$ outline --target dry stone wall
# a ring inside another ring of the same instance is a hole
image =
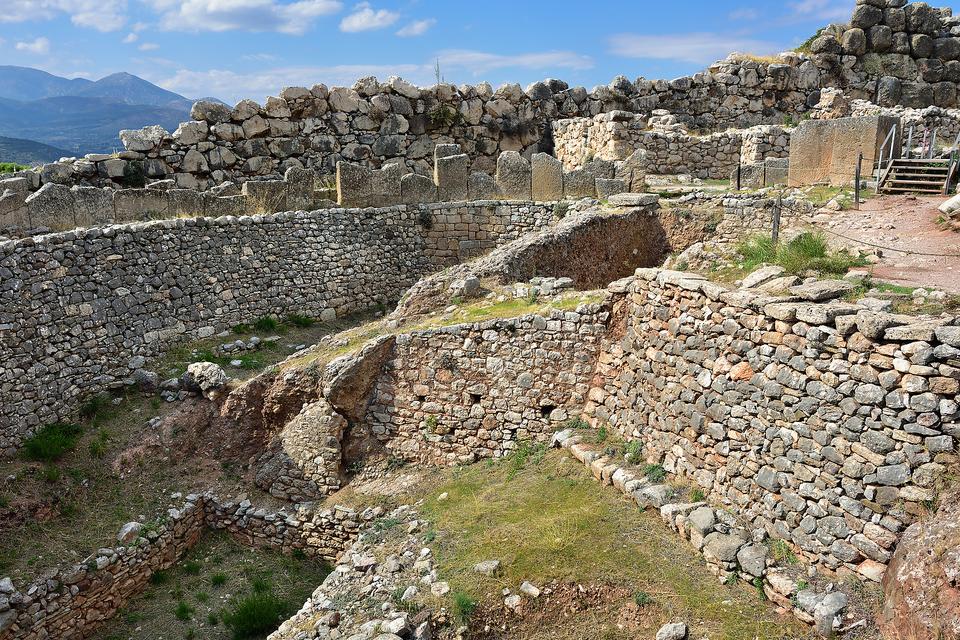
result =
[[[359,210],[340,209],[243,217],[176,219],[81,230],[0,243],[0,391],[4,397],[19,399],[0,408],[0,450],[10,453],[36,427],[67,417],[79,398],[129,381],[134,372],[172,343],[186,339],[208,337],[235,324],[266,315],[302,314],[326,320],[393,301],[422,276],[526,230],[553,222],[552,206],[490,202],[472,206],[430,205]]]
[[[627,185],[637,190],[633,175],[626,175],[627,170],[642,176],[648,174],[656,175],[689,174],[700,178],[725,179],[739,163],[760,162],[767,158],[783,158],[789,154],[790,132],[779,126],[767,125],[700,136],[690,134],[679,124],[663,126],[651,123],[646,117],[624,112],[611,112],[591,118],[578,118],[557,121],[553,127],[557,157],[568,171],[583,167],[595,160],[613,162],[616,166],[612,175],[624,179]]]
[[[711,499],[735,509],[749,524],[787,542],[810,561],[879,581],[901,531],[925,512],[953,455],[960,430],[957,396],[960,385],[960,330],[951,318],[914,318],[878,313],[850,303],[817,303],[814,288],[807,298],[777,298],[749,290],[730,291],[695,274],[640,269],[636,278],[618,287],[625,294],[612,310],[619,323],[606,338],[585,412],[598,424],[608,423],[627,437],[641,440],[647,459],[698,484]]]
[[[309,556],[334,561],[365,525],[380,513],[369,509],[361,513],[340,506],[317,511],[305,505],[275,512],[253,506],[249,501],[223,501],[209,494],[187,496],[182,504],[168,510],[161,519],[148,523],[130,523],[122,528],[118,537],[118,546],[102,548],[78,564],[51,569],[30,585],[16,585],[8,578],[0,579],[0,640],[37,640],[43,638],[87,638],[148,584],[151,575],[176,563],[210,530],[224,530],[246,545],[289,553],[297,549]]]

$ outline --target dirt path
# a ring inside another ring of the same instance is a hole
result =
[[[936,221],[941,215],[937,208],[945,199],[939,197],[882,196],[871,199],[862,205],[860,210],[818,215],[815,222],[829,234],[831,243],[863,249],[871,249],[865,243],[882,246],[880,262],[873,269],[876,278],[902,285],[933,287],[952,293],[960,293],[960,234],[940,229]],[[919,255],[905,252],[917,252],[929,254],[952,254],[949,258],[941,255]]]

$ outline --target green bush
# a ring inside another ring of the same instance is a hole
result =
[[[194,610],[186,603],[181,600],[178,602],[174,612],[175,616],[178,620],[185,621],[189,620],[192,616]]]
[[[228,579],[227,575],[223,573],[216,573],[211,576],[210,581],[211,586],[216,587],[221,587],[225,585]]]
[[[26,440],[23,446],[23,456],[29,460],[45,462],[51,462],[58,459],[64,454],[74,448],[82,430],[79,425],[74,424],[54,423],[44,427],[31,437]]]
[[[274,331],[278,328],[279,324],[275,318],[271,316],[266,316],[259,319],[253,324],[253,328],[258,331],[266,332],[270,332]]]
[[[662,465],[656,464],[649,464],[644,468],[644,472],[648,480],[654,483],[662,483],[666,477],[666,472]]]
[[[652,603],[654,599],[646,592],[641,590],[635,593],[634,599],[635,603],[640,607],[642,607]]]
[[[201,563],[191,560],[184,563],[184,571],[189,575],[199,575],[201,568]]]
[[[234,640],[241,640],[261,637],[276,629],[282,620],[292,614],[291,607],[270,591],[255,591],[249,595],[231,600],[230,609],[222,614],[222,621],[232,632]]]
[[[477,607],[477,601],[467,594],[463,592],[456,592],[453,596],[453,612],[454,616],[459,622],[464,623],[470,619]]]
[[[307,316],[296,314],[289,314],[286,318],[287,323],[300,328],[309,328],[315,324],[315,320]]]
[[[865,265],[864,261],[851,255],[845,250],[831,252],[824,235],[817,233],[803,232],[788,242],[775,245],[770,237],[759,235],[750,237],[738,246],[737,250],[743,258],[745,268],[751,270],[764,263],[780,265],[788,272],[795,275],[803,275],[809,270],[831,275],[843,275],[852,267]]]
[[[124,167],[123,172],[123,176],[121,181],[123,185],[128,188],[141,188],[145,187],[147,181],[143,162],[137,161],[130,161]]]
[[[8,173],[12,173],[23,170],[29,169],[29,167],[25,165],[21,165],[16,163],[0,163],[0,174]]]

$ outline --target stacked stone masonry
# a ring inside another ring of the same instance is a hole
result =
[[[555,79],[536,82],[525,89],[510,83],[495,90],[488,84],[419,88],[399,78],[362,78],[352,87],[290,87],[261,105],[247,99],[232,107],[217,103],[198,102],[189,121],[171,133],[157,126],[120,133],[126,151],[114,156],[93,155],[46,165],[36,179],[43,184],[119,186],[141,176],[154,180],[172,179],[177,187],[203,190],[225,182],[280,176],[289,168],[307,168],[331,175],[338,161],[353,162],[380,169],[389,160],[399,160],[420,175],[430,175],[432,150],[441,143],[458,143],[470,159],[470,170],[493,174],[499,152],[516,151],[526,156],[552,150],[550,127],[556,121],[622,111],[645,116],[662,109],[682,119],[690,128],[705,131],[783,123],[785,116],[796,119],[817,104],[822,87],[839,87],[851,96],[886,105],[955,107],[960,73],[960,24],[948,8],[934,9],[922,2],[859,0],[848,25],[832,25],[810,43],[807,53],[786,52],[770,63],[735,54],[697,74],[668,81],[617,77],[608,85],[588,90]]]
[[[226,531],[245,545],[288,553],[298,549],[308,556],[335,561],[346,546],[356,538],[363,525],[377,516],[375,509],[359,513],[343,507],[315,510],[308,505],[295,506],[289,511],[270,512],[253,506],[249,501],[236,502],[222,501],[212,494],[189,495],[183,504],[169,509],[163,517],[148,523],[130,523],[121,530],[117,546],[102,548],[78,564],[51,569],[32,584],[17,586],[8,578],[0,579],[0,640],[37,640],[43,638],[85,638],[148,585],[151,574],[176,564],[208,530]]]
[[[751,290],[730,291],[695,274],[640,269],[636,278],[620,287],[625,292],[612,311],[621,324],[612,329],[604,343],[585,413],[598,425],[607,423],[629,438],[640,438],[648,459],[699,485],[711,499],[734,508],[752,527],[764,529],[772,538],[786,540],[810,561],[879,581],[901,530],[924,514],[951,459],[960,429],[957,395],[960,384],[960,330],[949,318],[923,319],[873,312],[854,304],[805,302],[798,298],[776,298]]]
[[[0,449],[9,453],[35,428],[66,417],[81,397],[127,382],[145,361],[179,340],[208,337],[235,324],[263,316],[296,313],[327,320],[394,301],[422,276],[554,222],[553,207],[528,203],[488,202],[356,210],[340,209],[243,217],[178,219],[81,230],[0,243],[0,390],[4,397],[19,399],[0,408]]]
[[[738,164],[760,162],[767,158],[786,158],[789,153],[789,132],[779,126],[765,125],[742,130],[733,130],[701,136],[688,133],[681,125],[652,126],[647,117],[625,112],[611,112],[594,117],[559,120],[554,125],[554,138],[557,157],[569,171],[581,167],[595,160],[612,162],[618,165],[610,177],[622,178],[634,191],[639,187],[632,174],[645,175],[688,174],[698,178],[726,179]]]

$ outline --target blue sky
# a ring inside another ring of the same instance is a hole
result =
[[[372,0],[358,3],[342,0],[2,0],[0,14],[0,59],[9,64],[37,67],[60,75],[96,78],[118,71],[128,71],[190,98],[211,95],[232,102],[247,96],[261,101],[284,86],[324,83],[331,85],[351,84],[357,77],[399,75],[420,85],[433,84],[434,63],[438,58],[445,80],[459,84],[486,80],[495,86],[507,81],[525,84],[550,76],[588,87],[609,82],[615,75],[668,79],[697,71],[733,50],[766,54],[793,48],[823,24],[848,20],[855,0],[676,0],[669,2],[614,0],[587,2],[560,0]]]

